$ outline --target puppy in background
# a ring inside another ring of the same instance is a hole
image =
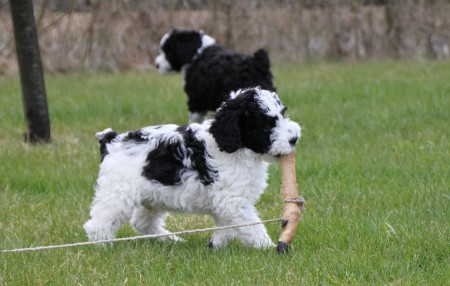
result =
[[[156,67],[162,73],[167,73],[173,71],[184,71],[184,90],[188,97],[189,122],[202,122],[210,111],[215,112],[222,102],[226,100],[231,91],[257,86],[270,91],[275,91],[268,53],[263,49],[259,49],[251,56],[238,53],[224,48],[216,44],[213,38],[199,31],[174,29],[162,37],[160,44],[160,54],[156,59]]]

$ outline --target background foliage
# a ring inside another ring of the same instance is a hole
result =
[[[38,28],[42,56],[46,70],[55,73],[88,70],[150,70],[158,52],[160,37],[174,27],[201,29],[216,39],[219,44],[249,54],[261,47],[269,49],[273,62],[303,62],[327,59],[340,60],[352,60],[393,58],[414,59],[450,59],[450,2],[446,0],[382,0],[338,1],[322,0],[318,1],[280,0],[173,0],[167,1],[125,0],[33,0]],[[15,73],[17,69],[10,17],[6,0],[0,0],[0,73]]]

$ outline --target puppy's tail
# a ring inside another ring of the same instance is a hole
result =
[[[260,49],[255,52],[253,56],[257,67],[258,67],[260,73],[259,84],[261,88],[276,92],[276,88],[273,84],[273,76],[270,70],[270,61],[268,53],[265,49]]]
[[[105,158],[108,153],[108,150],[106,144],[110,143],[118,134],[111,129],[112,128],[108,128],[100,132],[98,132],[94,135],[99,139],[101,158],[101,162]]]
[[[270,61],[268,53],[265,49],[260,49],[256,51],[253,56],[256,62],[259,67],[267,70],[270,69]]]

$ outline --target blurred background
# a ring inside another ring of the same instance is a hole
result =
[[[222,46],[246,53],[251,53],[261,47],[268,49],[273,62],[290,62],[299,63],[307,61],[334,60],[376,60],[389,58],[450,60],[450,0],[444,0],[244,0],[108,0],[33,0],[35,15],[44,70],[53,73],[62,73],[84,71],[139,71],[153,69],[153,62],[158,53],[160,38],[173,27],[200,29],[215,38]],[[14,74],[18,71],[8,0],[0,0],[0,74]]]

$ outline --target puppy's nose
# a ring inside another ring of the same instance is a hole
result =
[[[156,63],[156,68],[159,69],[159,67],[160,67],[158,63]]]
[[[296,145],[299,138],[299,137],[296,136],[296,137],[291,138],[289,141],[289,142],[291,146],[295,146]]]

